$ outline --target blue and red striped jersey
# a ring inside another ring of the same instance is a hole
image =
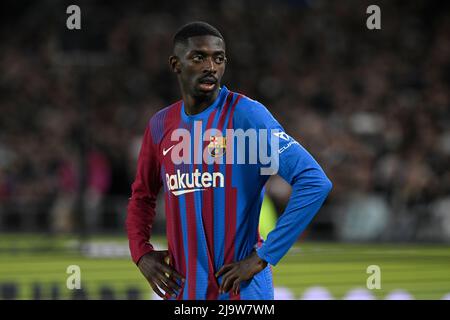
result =
[[[166,232],[171,264],[186,280],[176,299],[274,299],[271,265],[276,265],[298,238],[318,211],[331,189],[331,183],[319,165],[301,145],[285,132],[283,128],[262,104],[243,95],[233,92],[222,86],[219,95],[211,105],[196,115],[186,115],[183,101],[179,101],[161,110],[151,118],[145,131],[139,157],[136,176],[128,206],[126,224],[131,254],[135,264],[145,254],[153,250],[150,240],[151,230],[155,215],[156,198],[162,187],[165,195]],[[260,157],[262,146],[268,146],[267,155],[275,155],[275,172],[292,185],[292,194],[284,211],[278,219],[275,229],[270,233],[265,241],[259,236],[258,227],[260,211],[264,195],[264,186],[270,175],[261,171],[271,165],[265,157]],[[216,279],[214,275],[222,266],[245,258],[253,251],[270,264],[250,280],[241,283],[239,294],[225,293],[219,294],[220,278]],[[239,141],[228,133],[233,132],[248,133]],[[256,133],[256,144],[251,145],[252,133]],[[275,144],[265,142],[275,140]]]

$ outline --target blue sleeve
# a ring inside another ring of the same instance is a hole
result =
[[[257,250],[257,255],[272,265],[276,265],[292,246],[314,217],[322,205],[332,188],[332,184],[320,166],[307,150],[285,132],[282,127],[262,104],[256,102],[247,110],[251,113],[250,120],[251,126],[258,129],[265,128],[272,139],[278,139],[277,150],[269,150],[278,154],[278,169],[277,174],[292,186],[292,193],[285,210],[279,218],[275,228],[269,233],[265,242]]]

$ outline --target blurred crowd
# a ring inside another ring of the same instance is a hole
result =
[[[223,83],[230,89],[243,93],[265,104],[287,131],[313,154],[333,182],[334,188],[325,206],[316,219],[316,231],[324,230],[324,237],[338,237],[342,239],[419,240],[450,240],[450,30],[450,6],[443,1],[380,1],[382,30],[367,30],[366,1],[216,1],[138,2],[100,1],[80,2],[82,13],[82,31],[68,31],[65,27],[65,7],[62,2],[46,0],[27,4],[14,4],[2,13],[0,57],[0,228],[5,231],[30,228],[66,232],[74,231],[78,190],[83,189],[85,207],[94,221],[85,222],[121,231],[126,202],[134,176],[140,140],[149,116],[180,98],[175,76],[169,70],[167,60],[171,50],[171,37],[180,26],[192,20],[204,20],[218,27],[226,38],[228,63]],[[280,213],[289,197],[289,187],[274,176],[267,188]],[[82,167],[87,174],[83,179],[79,173]]]

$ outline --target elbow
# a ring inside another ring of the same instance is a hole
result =
[[[333,186],[332,182],[327,178],[329,177],[324,176],[321,183],[321,190],[324,197],[325,199],[331,191]]]

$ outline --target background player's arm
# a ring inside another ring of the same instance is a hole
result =
[[[168,264],[164,261],[169,255],[169,251],[156,251],[149,242],[151,234],[151,230],[155,215],[156,202],[156,198],[161,186],[160,173],[160,167],[158,159],[157,148],[152,140],[151,131],[148,125],[145,132],[139,156],[136,177],[132,187],[132,195],[129,201],[127,213],[126,225],[131,255],[133,260],[149,283],[152,288],[160,297],[165,298],[169,295],[175,297],[175,292],[181,288],[176,280],[185,280],[182,276]],[[159,289],[159,288],[164,289],[165,295]]]

